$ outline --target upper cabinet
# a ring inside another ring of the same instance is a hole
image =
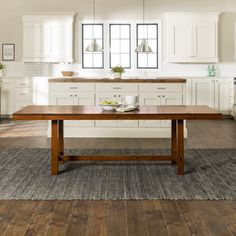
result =
[[[27,15],[23,16],[23,62],[50,62],[54,63],[61,62],[73,62],[73,26],[74,14],[61,15]]]
[[[218,21],[219,13],[166,13],[167,31],[167,48],[168,62],[181,63],[203,63],[218,62]]]

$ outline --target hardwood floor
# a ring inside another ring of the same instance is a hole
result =
[[[183,236],[188,235],[211,235],[215,236],[236,235],[236,201],[0,201],[0,235],[18,236],[25,235],[47,235],[58,236],[62,235],[89,236],[95,236],[99,235],[103,236],[110,235],[114,236],[137,235],[143,236],[148,235],[162,236],[169,235],[179,235]],[[231,120],[223,120],[221,121],[206,121],[188,122],[189,137],[185,142],[186,148],[236,148],[236,122]],[[46,129],[46,122],[13,122],[6,120],[0,122],[0,151],[16,147],[50,147],[50,140],[45,137]],[[105,147],[109,145],[110,148],[129,147],[168,147],[171,143],[166,139],[66,139],[66,147],[79,147],[83,148],[98,147]]]

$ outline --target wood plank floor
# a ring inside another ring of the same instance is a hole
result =
[[[58,236],[62,235],[89,236],[103,236],[110,235],[114,236],[137,235],[143,236],[148,235],[162,236],[169,235],[178,235],[182,236],[189,235],[210,235],[215,236],[236,235],[236,201],[0,201],[0,235],[18,236],[25,235],[47,235]],[[186,148],[236,148],[236,122],[231,120],[188,122],[189,137],[185,142]],[[0,151],[16,147],[50,147],[50,140],[45,137],[46,129],[46,122],[13,122],[6,120],[0,122]],[[165,139],[66,139],[66,146],[76,148],[104,147],[108,146],[112,148],[127,147],[159,147],[164,148],[170,145],[169,140]]]

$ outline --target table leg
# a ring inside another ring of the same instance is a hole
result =
[[[51,129],[51,174],[53,175],[57,175],[58,173],[59,160],[58,159],[58,130],[59,132],[58,125],[58,121],[56,120],[52,120]]]
[[[177,127],[176,122],[177,122],[176,120],[172,120],[171,123],[171,148],[172,156],[177,158]],[[175,161],[170,162],[173,164],[177,164],[177,162]]]
[[[64,124],[63,120],[59,120],[59,155],[64,155],[64,126],[63,122]]]
[[[178,175],[184,175],[184,129],[183,120],[178,120],[177,131],[178,129],[178,146],[177,150],[178,154],[178,158],[177,162],[178,166]]]

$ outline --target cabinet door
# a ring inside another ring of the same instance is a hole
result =
[[[138,127],[138,120],[118,120],[117,123],[117,127],[125,128],[125,127],[129,128],[133,128]],[[126,94],[119,94],[118,97],[119,102],[122,102],[123,105],[125,102],[125,100]],[[126,95],[130,95],[137,96],[138,98],[138,94],[128,94]],[[139,102],[138,103],[139,105]]]
[[[45,52],[46,57],[45,60],[47,62],[71,62],[73,61],[72,56],[72,24],[66,22],[66,23],[59,21],[58,22],[46,23],[45,24],[45,38],[44,36]]]
[[[161,105],[161,95],[159,94],[140,94],[139,101],[141,106],[142,105],[146,106],[155,105]],[[139,127],[143,128],[160,127],[161,123],[160,120],[140,120],[139,123]]]
[[[112,100],[117,101],[117,94],[96,94],[96,105],[97,105],[101,104],[99,103],[105,100]],[[117,122],[113,120],[98,120],[95,122],[97,127],[116,127]]]
[[[225,114],[230,114],[231,107],[230,104],[231,93],[230,90],[230,84],[231,84],[229,80],[223,79],[216,79],[215,82],[215,109],[216,109]]]
[[[91,94],[81,93],[79,94],[75,94],[74,97],[74,105],[94,105],[95,101],[94,103],[94,94]],[[84,120],[86,121],[75,121],[75,123],[77,126],[84,127],[93,127],[94,125],[94,121]]]
[[[218,60],[217,51],[217,24],[215,23],[209,23],[205,22],[207,23],[199,23],[194,25],[193,30],[193,39],[194,45],[193,49],[194,51],[193,55],[197,62],[217,62]]]
[[[5,83],[3,82],[1,90],[1,115],[12,115],[12,114],[14,111],[14,84],[10,82],[9,83]]]
[[[52,93],[51,98],[51,103],[49,104],[56,105],[74,105],[74,94],[72,93],[65,92],[63,93]],[[64,124],[65,127],[71,126],[75,126],[75,121],[65,121]]]
[[[192,47],[192,23],[186,22],[182,22],[178,23],[173,23],[169,25],[168,34],[168,58],[169,56],[168,61],[171,62],[191,62],[191,60],[193,60],[192,54],[193,56]]]
[[[23,32],[23,45],[24,62],[42,62],[44,59],[44,25],[41,23],[24,23]]]
[[[192,105],[206,105],[211,107],[214,108],[214,81],[213,79],[209,79],[206,78],[202,79],[193,79],[192,82]]]
[[[162,94],[161,97],[161,105],[183,105],[183,95],[181,94]],[[161,123],[161,127],[171,127],[171,121],[169,120],[162,120]]]

